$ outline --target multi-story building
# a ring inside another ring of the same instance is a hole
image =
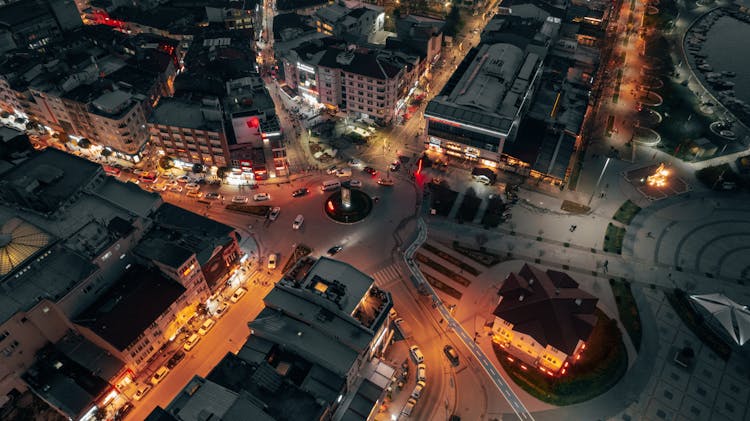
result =
[[[170,336],[191,317],[200,302],[206,304],[213,287],[230,278],[240,258],[238,239],[232,228],[176,207],[164,204],[158,194],[146,192],[131,183],[124,183],[105,175],[100,165],[49,147],[0,175],[0,261],[0,401],[14,390],[24,391],[29,387],[22,377],[35,362],[35,354],[49,343],[56,344],[70,330],[84,333],[87,339],[124,362],[127,374],[107,381],[121,388],[131,382],[138,370]],[[64,409],[67,416],[74,417],[77,411]],[[43,387],[35,391],[47,400]],[[131,330],[137,324],[142,331]]]
[[[341,2],[325,6],[316,10],[312,16],[312,22],[318,32],[355,42],[368,42],[375,33],[383,30],[385,18],[384,10],[382,7],[368,4],[353,8],[348,7],[343,1]]]
[[[425,112],[427,143],[428,150],[470,160],[493,169],[503,162],[516,159],[502,154],[505,143],[514,139],[521,120],[530,104],[542,72],[545,49],[536,50],[528,48],[524,49],[509,43],[481,44],[471,50],[453,74],[439,95],[429,102]]]
[[[219,100],[215,98],[206,98],[199,100],[172,98],[162,98],[149,119],[149,127],[152,145],[157,146],[167,156],[184,163],[201,164],[207,167],[225,167],[229,165],[229,151],[223,121],[223,115]]]
[[[0,7],[0,52],[5,52],[16,48],[25,49],[45,50],[46,46],[55,38],[59,37],[64,32],[81,26],[82,22],[75,4],[72,0],[22,0]]]
[[[550,270],[544,271],[527,264],[517,273],[509,274],[499,291],[500,301],[493,313],[494,319],[492,329],[493,341],[514,357],[531,366],[551,375],[564,375],[570,365],[575,363],[585,349],[590,335],[597,322],[596,309],[597,298],[578,288],[578,284],[567,273]]]
[[[405,68],[396,66],[379,57],[377,51],[361,52],[354,50],[342,50],[330,48],[322,56],[317,64],[317,86],[320,102],[329,108],[343,111],[353,115],[369,118],[388,124],[395,119],[400,101],[409,89]]]

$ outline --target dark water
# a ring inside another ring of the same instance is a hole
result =
[[[707,34],[708,39],[703,44],[702,52],[708,55],[706,62],[712,66],[714,72],[725,71],[732,71],[736,73],[736,77],[727,79],[735,83],[734,91],[738,99],[750,104],[750,24],[738,20],[725,15],[717,20]],[[750,4],[750,0],[746,0]]]

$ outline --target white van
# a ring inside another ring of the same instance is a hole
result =
[[[193,333],[188,339],[185,343],[183,347],[185,351],[189,351],[193,349],[200,340],[201,336],[196,333]]]
[[[413,398],[409,398],[401,413],[402,415],[407,417],[411,415],[413,409],[416,404],[416,400]]]
[[[341,185],[340,181],[336,180],[328,180],[330,181],[326,181],[321,185],[321,189],[324,191],[330,191],[340,189]]]
[[[410,352],[413,358],[417,364],[421,363],[424,361],[424,357],[421,351],[418,346],[415,345],[410,347]]]

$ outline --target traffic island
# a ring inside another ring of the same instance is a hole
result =
[[[361,190],[353,189],[342,189],[329,196],[324,205],[324,210],[327,216],[337,222],[348,224],[359,222],[369,215],[373,207],[373,202],[372,198]],[[350,197],[346,201],[343,196],[347,190]]]
[[[589,400],[609,390],[620,380],[627,370],[628,363],[627,352],[615,320],[606,316],[601,310],[597,309],[596,313],[598,320],[590,336],[586,350],[575,364],[571,366],[566,374],[559,376],[550,376],[531,366],[526,365],[505,351],[500,345],[492,343],[497,358],[506,373],[517,385],[536,398],[547,403],[560,406],[570,405]]]

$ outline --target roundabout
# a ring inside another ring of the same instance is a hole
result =
[[[348,224],[359,222],[369,215],[373,208],[373,200],[369,195],[358,189],[353,189],[344,188],[331,194],[326,200],[324,206],[325,213],[328,217],[336,222]]]

